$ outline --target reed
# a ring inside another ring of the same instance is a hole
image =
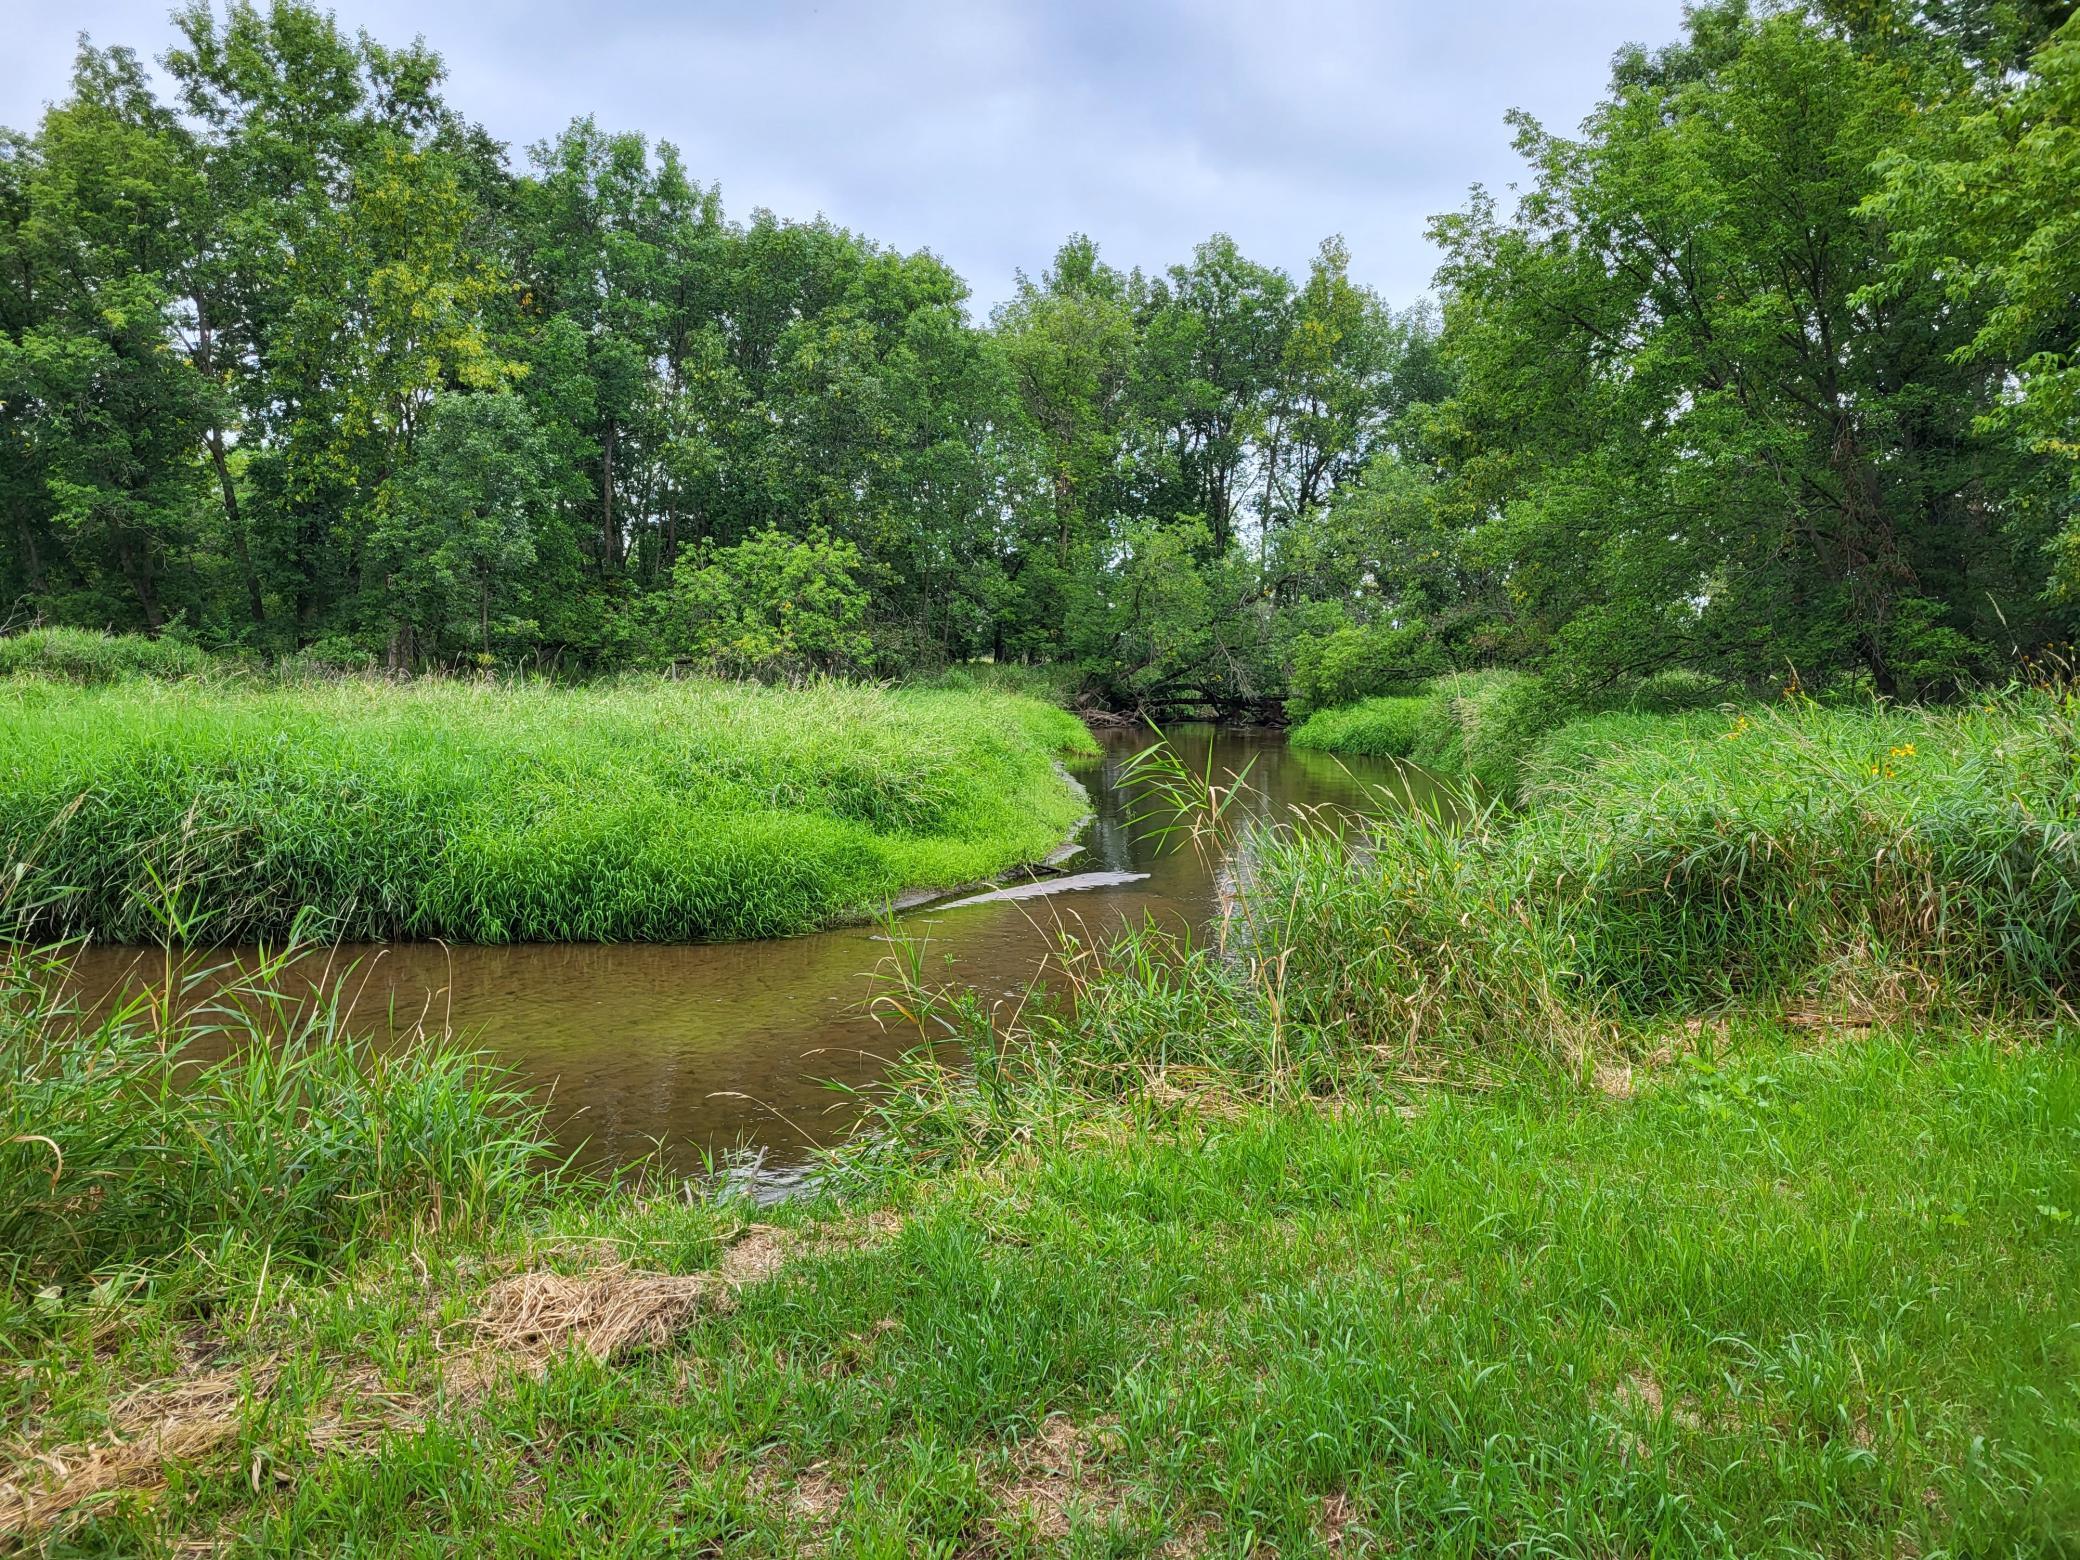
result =
[[[349,1032],[346,976],[314,996],[286,996],[282,960],[264,960],[217,987],[214,975],[195,971],[108,1014],[86,1014],[69,1005],[64,955],[14,952],[0,966],[0,1309],[34,1309],[29,1297],[90,1279],[105,1289],[183,1267],[188,1291],[209,1291],[207,1273],[247,1272],[263,1258],[276,1267],[337,1268],[361,1242],[418,1222],[452,1230],[484,1225],[548,1191],[556,1180],[538,1106],[484,1058],[444,1035],[415,1032],[382,1049]],[[190,1000],[199,982],[211,987],[208,1000]]]

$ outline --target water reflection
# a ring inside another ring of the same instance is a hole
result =
[[[760,943],[473,946],[406,944],[325,950],[296,965],[297,979],[312,984],[346,970],[360,1026],[381,1033],[425,1020],[479,1043],[548,1093],[558,1136],[587,1162],[625,1161],[658,1148],[675,1169],[696,1170],[711,1155],[735,1149],[763,1150],[770,1164],[786,1165],[854,1124],[858,1102],[838,1088],[867,1086],[911,1036],[884,1030],[868,1010],[876,968],[890,951],[877,926],[861,926]],[[1175,928],[1203,928],[1216,914],[1226,865],[1188,849],[1165,849],[1132,823],[1138,812],[1120,769],[1151,737],[1143,731],[1101,733],[1102,757],[1076,768],[1094,806],[1073,871],[1121,875],[1076,893],[1032,899],[930,904],[902,917],[905,934],[923,939],[927,969],[992,995],[1014,991],[1033,978],[1061,926],[1097,937],[1150,915]],[[1431,798],[1424,785],[1388,763],[1345,761],[1287,748],[1279,735],[1181,726],[1168,734],[1184,764],[1221,780],[1247,769],[1249,789],[1241,804],[1253,816],[1273,819],[1296,805],[1366,811]],[[82,997],[99,1003],[164,977],[160,954],[133,949],[88,949],[79,962]]]

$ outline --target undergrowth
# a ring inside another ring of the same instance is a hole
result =
[[[85,683],[105,683],[145,677],[175,679],[199,677],[230,668],[232,663],[220,661],[196,645],[170,637],[150,638],[138,635],[117,635],[66,627],[43,627],[0,636],[0,678],[43,678]]]

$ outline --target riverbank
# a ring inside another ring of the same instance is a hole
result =
[[[1393,759],[1413,763],[1433,774],[1474,781],[1491,798],[1514,803],[1525,774],[1548,738],[1565,726],[1601,716],[1639,716],[1634,734],[1652,734],[1657,716],[1699,715],[1746,702],[1729,686],[1686,673],[1670,672],[1635,681],[1591,701],[1559,698],[1537,678],[1518,671],[1492,670],[1451,674],[1409,686],[1406,691],[1313,710],[1291,731],[1290,740],[1298,748],[1347,756]]]
[[[616,1189],[544,1175],[526,1110],[428,1050],[358,1108],[344,1078],[320,1091],[332,1195],[250,1216],[211,1179],[240,1162],[203,1112],[187,1136],[217,1151],[152,1155],[154,1127],[102,1154],[105,1083],[53,1090],[7,1123],[7,1195],[36,1209],[45,1244],[16,1250],[2,1335],[13,1349],[0,1520],[87,1550],[408,1551],[465,1542],[488,1551],[1323,1553],[1361,1549],[1705,1554],[2056,1553],[2080,1512],[2080,1057],[2070,1025],[2074,931],[2055,915],[2076,819],[2071,706],[2023,695],[1960,714],[1762,709],[1556,747],[1516,817],[1296,819],[1254,837],[1252,886],[1218,953],[1150,930],[1062,954],[1058,1000],[1010,1003],[940,991],[900,958],[882,1010],[895,1029],[967,1041],[973,1069],[916,1054],[875,1098],[880,1128],[828,1158],[820,1194],[774,1211],[657,1182]],[[213,1217],[188,1237],[152,1221],[154,1175]],[[293,1088],[237,1089],[249,1121],[310,1119]],[[1183,764],[1163,778],[1202,842],[1221,827]],[[252,1185],[301,1174],[261,1156]]]
[[[1055,760],[1095,749],[1074,718],[1039,701],[985,690],[927,691],[825,683],[791,690],[697,680],[630,679],[586,688],[349,680],[297,687],[186,679],[79,686],[39,679],[0,685],[0,852],[28,866],[12,902],[37,932],[133,943],[440,938],[472,942],[717,939],[785,935],[876,909],[907,890],[957,887],[1048,856],[1078,822],[1086,803]]]

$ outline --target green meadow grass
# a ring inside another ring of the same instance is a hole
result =
[[[1630,730],[1642,734],[1662,729],[1659,719],[1741,702],[1731,687],[1682,671],[1663,672],[1590,697],[1562,697],[1536,677],[1510,670],[1489,670],[1441,676],[1416,693],[1376,697],[1314,712],[1290,734],[1295,747],[1341,754],[1407,760],[1442,776],[1473,781],[1488,795],[1511,803],[1520,799],[1530,765],[1571,726],[1588,717],[1631,721]]]
[[[136,682],[82,689],[40,680],[0,684],[0,851],[25,867],[39,932],[156,941],[174,920],[191,940],[441,937],[470,941],[714,939],[788,934],[873,908],[905,888],[959,885],[1038,858],[1060,842],[1085,806],[1056,770],[1056,755],[1089,751],[1090,738],[1072,717],[1031,700],[981,691],[908,691],[830,683],[799,689],[645,679],[586,688],[353,681],[299,688]]]
[[[1563,706],[1533,677],[1514,671],[1496,670],[1455,674],[1436,679],[1420,693],[1369,698],[1350,705],[1318,710],[1290,734],[1294,746],[1336,753],[1407,760],[1443,776],[1471,780],[1493,796],[1513,796],[1524,757],[1542,735],[1561,719]]]
[[[1352,704],[1317,710],[1291,732],[1288,740],[1297,747],[1355,756],[1412,759],[1423,716],[1434,706],[1434,694],[1371,697]]]
[[[447,1044],[320,1062],[279,1012],[256,991],[250,1027],[182,1106],[149,1051],[211,1037],[134,1013],[89,1045],[37,1043],[63,1018],[33,964],[15,976],[0,1197],[29,1211],[0,1230],[0,1515],[111,1446],[147,1449],[177,1420],[209,1431],[23,1532],[47,1554],[966,1555],[2072,1555],[2080,1528],[2080,1031],[2072,1027],[2074,751],[2069,705],[2035,693],[1950,712],[1783,707],[1701,715],[1603,715],[1548,741],[1523,764],[1524,806],[1447,816],[1307,817],[1236,838],[1198,817],[1174,838],[1242,850],[1238,917],[1203,944],[1149,926],[1058,951],[1052,993],[1014,1000],[924,987],[922,958],[893,952],[880,1011],[919,1042],[871,1099],[871,1129],[826,1158],[810,1196],[755,1210],[717,1184],[575,1179],[540,1149],[533,1107]],[[636,1304],[646,1277],[738,1273],[622,1350],[513,1346],[498,1297],[556,1274]],[[1153,760],[1143,776],[1189,806],[1191,776]]]
[[[699,1198],[593,1199],[473,1238],[419,1238],[366,1252],[346,1284],[291,1268],[226,1299],[207,1326],[213,1370],[268,1372],[223,1442],[152,1492],[106,1495],[44,1533],[49,1554],[163,1553],[202,1540],[229,1554],[1213,1554],[1452,1553],[1767,1555],[2064,1553],[2080,1518],[2080,1064],[2069,1042],[2046,1046],[1888,1033],[1808,1053],[1759,1026],[1615,1099],[1529,1086],[1348,1099],[1340,1109],[1179,1105],[1146,1088],[966,1166],[880,1182],[876,1197],[901,1213],[869,1239],[856,1212],[812,1202],[766,1214]],[[508,1373],[484,1396],[444,1403],[429,1383],[496,1278],[525,1267],[586,1271],[606,1254],[655,1272],[709,1268],[756,1218],[795,1234],[786,1263],[657,1345],[604,1361],[574,1350]],[[3,1391],[15,1427],[38,1426],[42,1445],[90,1440],[126,1387],[180,1370],[195,1327],[142,1305],[116,1322],[90,1297],[54,1307]],[[422,1411],[386,1430],[384,1408],[410,1400]]]

